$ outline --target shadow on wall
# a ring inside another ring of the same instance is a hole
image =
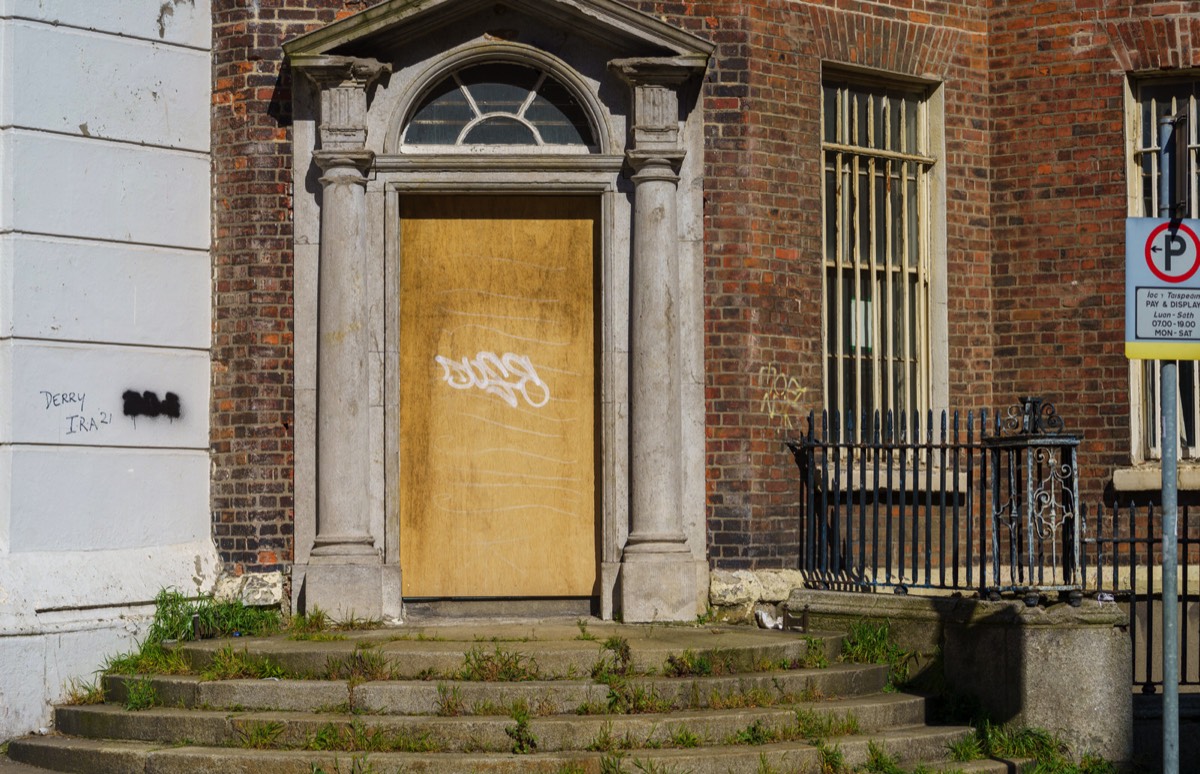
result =
[[[1150,695],[1133,695],[1133,727],[1134,733],[1133,754],[1137,770],[1148,771],[1162,770],[1162,693]],[[1200,692],[1192,693],[1181,693],[1179,699],[1179,769],[1182,774],[1200,774]],[[1197,687],[1193,686],[1189,689],[1195,691]]]

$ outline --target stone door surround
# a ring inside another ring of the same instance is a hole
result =
[[[316,605],[336,616],[401,617],[403,585],[398,546],[398,385],[399,221],[399,197],[422,193],[533,192],[595,195],[601,201],[600,440],[601,613],[619,612],[626,621],[691,620],[703,607],[707,591],[704,516],[702,289],[702,133],[696,94],[712,45],[613,2],[548,0],[495,4],[445,0],[425,4],[408,1],[382,4],[293,40],[284,47],[296,78],[295,119],[296,562],[293,585],[305,608]],[[466,63],[517,62],[547,71],[573,93],[591,122],[596,144],[591,153],[555,153],[553,148],[405,149],[400,144],[405,122],[429,88]]]

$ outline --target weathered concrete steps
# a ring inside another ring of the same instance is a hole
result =
[[[504,624],[451,623],[322,635],[317,639],[262,638],[206,641],[178,646],[190,674],[106,676],[104,704],[57,707],[54,735],[15,740],[8,751],[13,759],[63,772],[244,772],[313,774],[317,772],[618,772],[820,772],[839,760],[848,769],[865,763],[874,745],[909,769],[920,761],[936,769],[978,771],[988,766],[948,763],[947,746],[971,731],[960,727],[926,727],[923,698],[885,691],[886,666],[838,663],[840,638],[711,626],[624,626],[599,622],[539,622]]]

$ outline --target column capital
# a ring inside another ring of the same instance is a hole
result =
[[[635,154],[651,158],[682,158],[684,154],[679,139],[679,91],[681,86],[705,68],[704,57],[675,57],[648,57],[611,60],[609,67],[632,88],[633,96],[633,147],[627,154],[631,163],[637,168],[639,164]]]
[[[367,173],[374,161],[376,155],[371,150],[350,148],[336,149],[316,151],[313,157],[314,161],[324,174],[319,181],[324,185],[339,183],[351,183],[365,185]]]
[[[343,56],[316,56],[294,59],[291,66],[304,74],[318,87],[320,94],[320,119],[319,130],[322,148],[329,150],[363,148],[366,138],[367,91],[376,80],[391,72],[391,65],[374,59]]]
[[[635,172],[631,177],[635,184],[656,180],[677,183],[679,179],[679,170],[685,154],[681,150],[677,152],[645,151],[635,149],[627,152],[626,159]]]

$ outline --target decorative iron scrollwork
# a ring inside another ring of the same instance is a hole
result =
[[[1054,404],[1046,401],[1039,397],[1021,397],[1018,405],[1009,406],[997,423],[997,435],[1054,435],[1064,430],[1064,422],[1057,413]]]

